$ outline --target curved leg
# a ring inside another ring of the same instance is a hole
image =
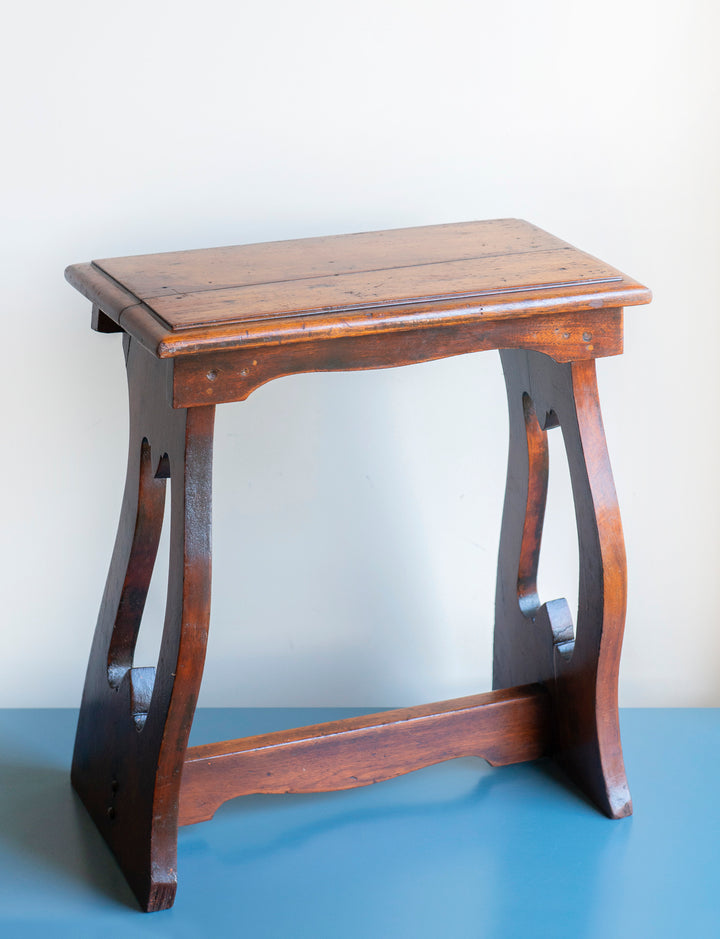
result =
[[[626,564],[621,523],[599,406],[594,361],[559,364],[541,353],[503,350],[501,356],[507,386],[510,416],[510,451],[498,570],[494,659],[494,688],[543,681],[553,696],[554,756],[585,793],[610,817],[622,817],[633,812],[622,757],[617,708],[617,684],[626,605]],[[577,636],[564,599],[541,604],[535,586],[546,494],[548,469],[546,430],[560,424],[569,463],[579,543],[580,570]]]
[[[150,911],[172,906],[176,888],[177,812],[181,772],[204,663],[210,604],[210,549],[213,406],[173,410],[169,401],[169,367],[125,337],[130,401],[130,445],[126,486],[118,532],[90,658],[78,726],[72,770],[72,783],[115,855],[142,907]],[[132,668],[133,653],[155,559],[163,514],[165,479],[171,477],[170,571],[164,628],[157,668]]]

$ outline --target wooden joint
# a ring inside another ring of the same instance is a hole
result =
[[[102,333],[111,333],[124,332],[123,328],[115,321],[100,309],[97,304],[93,304],[91,318],[91,326],[93,330]]]

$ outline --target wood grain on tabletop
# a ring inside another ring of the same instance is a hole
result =
[[[525,316],[555,310],[595,309],[647,302],[649,291],[617,270],[525,221],[511,219],[457,224],[100,260],[68,268],[67,278],[101,308],[103,313],[135,335],[158,356],[169,357],[217,348],[375,332],[379,329],[423,328],[437,323]]]

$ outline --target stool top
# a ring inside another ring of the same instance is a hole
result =
[[[322,339],[459,323],[480,317],[485,321],[559,312],[594,310],[646,303],[652,298],[649,290],[615,269],[525,221],[512,219],[463,223],[109,259],[68,267],[66,279],[113,321],[161,358],[224,349],[272,345],[312,338]]]

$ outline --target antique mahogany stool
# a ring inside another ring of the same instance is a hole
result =
[[[209,819],[224,801],[243,794],[311,792],[359,787],[451,758],[475,755],[497,766],[552,755],[601,810],[615,819],[631,812],[618,728],[617,683],[626,601],[626,566],[621,525],[597,395],[594,359],[622,352],[622,306],[650,302],[649,290],[613,268],[522,220],[497,220],[105,260],[68,267],[66,278],[93,303],[92,327],[101,332],[122,332],[130,397],[130,439],[126,486],[117,536],[93,645],[78,724],[72,783],[112,850],[144,910],[171,907],[176,892],[177,826]],[[498,565],[494,651],[494,692],[188,749],[187,744],[202,675],[210,612],[212,447],[215,404],[244,400],[264,382],[294,373],[398,366],[487,349],[500,349],[510,411],[509,461]],[[548,478],[547,429],[561,426],[569,464],[579,540],[579,594],[577,636],[565,599],[542,603],[535,587]],[[156,667],[135,667],[134,650],[159,541],[167,478],[172,478],[169,587],[161,649]]]

